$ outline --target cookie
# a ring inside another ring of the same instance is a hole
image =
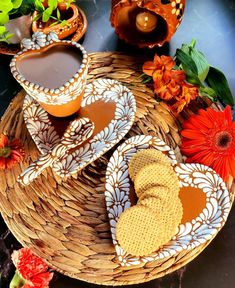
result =
[[[159,223],[164,227],[162,237],[162,238],[165,244],[166,243],[176,234],[177,228],[181,222],[183,215],[183,209],[182,204],[179,198],[178,197],[174,197],[171,201],[166,201],[159,198],[154,197],[150,197],[145,199],[138,202],[138,205],[141,205],[149,208],[156,213],[156,217],[159,219]]]
[[[134,182],[137,174],[140,169],[149,164],[155,163],[155,162],[163,164],[167,166],[171,166],[171,163],[169,159],[160,151],[153,149],[144,149],[139,151],[131,158],[129,166],[129,174],[132,181]]]
[[[150,188],[152,188],[157,185],[162,186],[169,188],[169,190],[174,192],[175,190],[175,193],[179,191],[179,182],[178,178],[176,174],[171,166],[167,166],[163,164],[158,163],[155,163],[144,166],[143,168],[140,169],[135,178],[134,187],[135,185],[135,191],[138,197],[140,197],[143,192]]]
[[[127,252],[135,256],[146,256],[159,249],[160,246],[164,244],[165,239],[163,236],[164,230],[165,228],[154,210],[151,209],[142,205],[136,205],[124,211],[121,215],[117,223],[116,230],[116,236],[119,243],[122,248]]]
[[[173,197],[174,198],[178,197],[179,192],[177,189],[174,191],[172,191],[168,188],[163,186],[157,185],[156,185],[144,191],[139,198],[139,201],[143,200],[150,197],[154,197],[159,198],[166,201],[171,201]]]

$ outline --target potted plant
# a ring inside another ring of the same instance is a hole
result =
[[[32,28],[33,32],[40,31],[46,34],[50,32],[55,32],[58,36],[59,39],[63,39],[74,33],[77,29],[79,24],[79,11],[76,5],[74,4],[75,0],[35,0],[35,12],[33,15],[33,23]]]
[[[15,44],[20,43],[23,38],[29,38],[31,33],[31,26],[32,22],[31,17],[31,12],[33,12],[34,6],[34,0],[1,0],[0,3],[0,42],[5,42],[9,44]]]

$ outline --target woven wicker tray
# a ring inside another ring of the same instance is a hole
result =
[[[106,211],[104,195],[104,185],[106,166],[110,157],[110,152],[83,170],[77,175],[65,182],[53,175],[52,170],[48,169],[30,186],[23,188],[16,183],[16,178],[29,162],[37,158],[39,154],[24,124],[21,107],[25,92],[22,91],[15,97],[2,118],[0,125],[0,133],[4,132],[11,136],[19,138],[24,144],[27,156],[24,162],[8,171],[0,170],[0,210],[5,221],[14,235],[23,246],[29,246],[40,256],[46,259],[49,265],[58,271],[74,278],[94,283],[108,285],[117,285],[134,284],[149,281],[163,276],[180,268],[196,257],[208,245],[210,241],[190,251],[184,251],[170,258],[130,267],[121,267],[117,260],[111,237],[108,217]],[[179,162],[182,160],[178,146],[180,142],[179,131],[182,120],[201,107],[205,107],[206,103],[201,101],[193,104],[193,111],[189,109],[176,119],[164,103],[157,103],[151,90],[144,85],[138,77],[141,73],[141,65],[145,60],[117,53],[108,52],[90,54],[91,64],[89,79],[104,77],[115,79],[124,83],[131,89],[136,98],[138,108],[135,123],[126,138],[138,134],[148,134],[157,136],[162,139],[175,150]],[[232,203],[234,199],[235,186],[232,180],[228,183]]]

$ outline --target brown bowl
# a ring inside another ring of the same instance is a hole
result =
[[[45,24],[39,20],[33,22],[32,27],[33,32],[41,31],[46,34],[50,32],[55,32],[58,36],[59,39],[64,39],[71,35],[79,30],[79,35],[82,35],[79,39],[83,36],[87,29],[88,24],[87,19],[84,13],[79,7],[74,4],[71,4],[70,11],[72,15],[67,21],[69,25],[62,26],[59,24],[52,26],[46,26],[41,28],[40,26]],[[37,16],[39,12],[35,11],[33,15],[33,18]]]

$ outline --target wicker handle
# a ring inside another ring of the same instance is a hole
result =
[[[22,172],[18,178],[18,182],[25,186],[28,185],[38,177],[45,169],[53,164],[59,157],[64,155],[68,150],[76,147],[81,144],[91,136],[94,130],[94,124],[87,118],[83,118],[81,119],[77,119],[71,122],[65,132],[60,143],[53,148],[53,149],[46,154],[40,156],[37,160],[32,163]]]

